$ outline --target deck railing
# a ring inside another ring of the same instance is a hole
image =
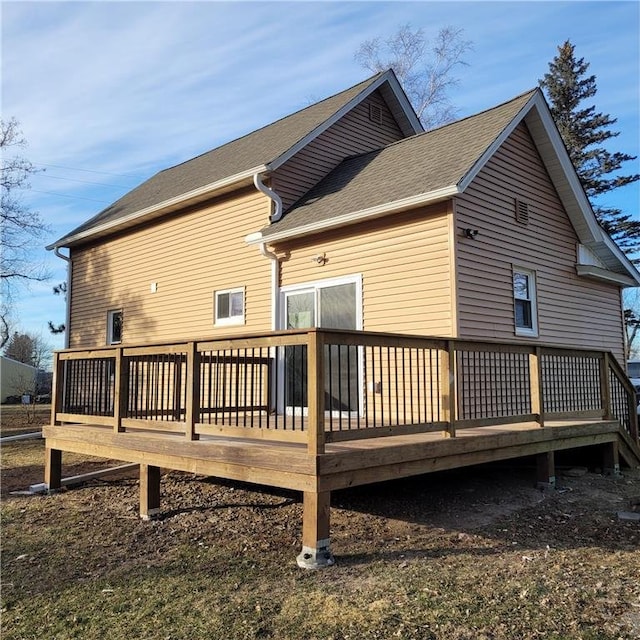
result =
[[[138,430],[181,433],[192,441],[206,435],[272,439],[307,444],[310,453],[322,453],[327,442],[440,430],[454,437],[457,429],[495,424],[536,421],[543,426],[546,419],[586,417],[618,420],[632,439],[638,441],[635,390],[610,353],[545,346],[420,337],[381,333],[312,329],[203,341],[133,347],[122,346],[95,350],[69,350],[55,353],[53,423],[110,425],[116,432]]]

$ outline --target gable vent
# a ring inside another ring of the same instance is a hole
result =
[[[526,225],[529,221],[529,205],[528,203],[518,199],[515,199],[515,209],[516,219],[518,222]]]
[[[382,124],[382,107],[376,104],[370,103],[369,106],[369,116],[370,120],[378,124]]]

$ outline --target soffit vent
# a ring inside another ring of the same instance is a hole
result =
[[[515,198],[515,213],[516,219],[519,223],[527,225],[529,221],[529,204],[526,202]]]
[[[382,107],[379,105],[370,102],[369,107],[369,119],[374,122],[378,124],[382,124]]]

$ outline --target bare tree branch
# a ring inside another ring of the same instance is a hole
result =
[[[472,47],[471,42],[463,39],[463,30],[449,26],[441,28],[430,48],[422,28],[414,30],[409,24],[400,27],[396,33],[383,41],[377,38],[363,42],[355,53],[355,60],[363,67],[373,72],[379,72],[390,68],[394,70],[416,112],[427,130],[455,119],[456,111],[449,98],[449,91],[459,83],[453,75],[455,68],[460,65],[465,65],[463,57]]]
[[[32,163],[15,153],[26,145],[17,121],[12,117],[9,121],[0,120],[0,149],[2,153],[2,163],[0,169],[0,238],[2,245],[2,252],[0,256],[0,280],[4,300],[11,300],[14,291],[22,282],[47,280],[48,275],[42,265],[34,261],[31,252],[48,229],[39,214],[31,210],[22,202],[19,192],[29,188],[29,177],[37,171]]]

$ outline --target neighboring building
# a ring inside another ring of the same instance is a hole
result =
[[[38,373],[38,368],[20,362],[4,356],[0,356],[0,402],[5,403],[8,398],[16,400],[25,394],[33,395],[36,390],[36,381]]]
[[[90,347],[226,335],[312,325],[479,339],[487,338],[609,350],[623,362],[622,287],[640,285],[640,275],[598,224],[538,88],[482,113],[424,133],[393,73],[388,71],[257,131],[154,176],[48,248],[70,248],[70,347]]]

